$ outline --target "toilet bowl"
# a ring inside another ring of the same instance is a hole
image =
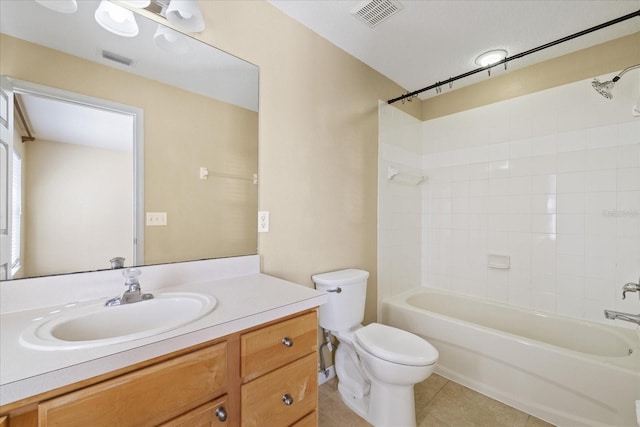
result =
[[[312,276],[317,289],[329,292],[329,302],[319,308],[320,326],[332,333],[339,342],[335,357],[335,367],[338,380],[338,388],[341,398],[349,408],[375,426],[380,427],[415,427],[415,408],[413,386],[429,377],[437,363],[438,352],[430,343],[418,336],[403,330],[377,323],[362,326],[368,271],[350,269],[316,275]]]

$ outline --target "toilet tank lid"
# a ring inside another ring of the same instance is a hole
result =
[[[321,285],[346,285],[360,282],[367,279],[369,276],[369,272],[357,269],[345,269],[342,270],[318,274],[311,276],[314,283]]]

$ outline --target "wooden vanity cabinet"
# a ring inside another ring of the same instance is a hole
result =
[[[38,405],[39,426],[78,426],[156,426],[218,397],[227,390],[227,343],[223,342],[168,361],[164,362],[43,402]]]
[[[162,357],[155,362],[146,362],[117,373],[86,381],[24,400],[18,405],[12,404],[0,408],[0,427],[90,426],[94,427],[161,426],[166,427],[265,426],[274,427],[294,425],[298,427],[317,426],[317,310],[291,316]]]
[[[241,389],[241,413],[240,418],[242,426],[292,426],[299,422],[303,425],[317,425],[317,322],[316,311],[252,331],[241,336],[241,371],[243,382]]]

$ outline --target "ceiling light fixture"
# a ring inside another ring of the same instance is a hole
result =
[[[186,36],[168,27],[159,24],[154,36],[154,41],[157,46],[166,51],[179,54],[183,54],[188,52],[188,44]]]
[[[61,13],[66,13],[68,14],[76,12],[78,8],[77,1],[75,0],[34,0],[39,4],[47,8],[55,11]]]
[[[507,54],[507,51],[502,49],[496,49],[485,52],[478,56],[475,60],[475,64],[482,67],[490,66],[499,62],[506,58]]]
[[[170,23],[183,30],[194,33],[203,31],[205,27],[203,17],[196,0],[171,0],[166,11],[166,18]]]
[[[114,4],[107,0],[101,0],[100,4],[96,11],[94,16],[99,25],[111,32],[117,35],[125,37],[135,37],[139,31],[133,12],[121,6]]]
[[[149,6],[151,2],[151,0],[120,0],[120,4],[121,3],[128,6],[136,8],[145,8]]]

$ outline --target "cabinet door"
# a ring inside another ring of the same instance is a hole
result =
[[[229,425],[227,403],[226,395],[222,397],[199,407],[160,426],[162,427],[225,427]]]
[[[317,427],[318,425],[317,413],[318,412],[314,411],[303,418],[299,420],[294,424],[293,423],[292,427]]]
[[[71,427],[153,426],[166,421],[220,396],[226,391],[227,379],[227,343],[221,343],[216,345],[164,362],[43,402],[38,405],[40,427],[66,426]]]
[[[307,414],[315,410],[317,406],[317,353],[313,353],[288,365],[241,386],[241,426],[267,426],[272,427],[289,426]]]
[[[317,349],[317,316],[315,311],[310,313],[291,319],[242,335],[241,340],[241,374],[243,378],[250,379],[267,372],[275,369],[310,353],[315,353]]]

